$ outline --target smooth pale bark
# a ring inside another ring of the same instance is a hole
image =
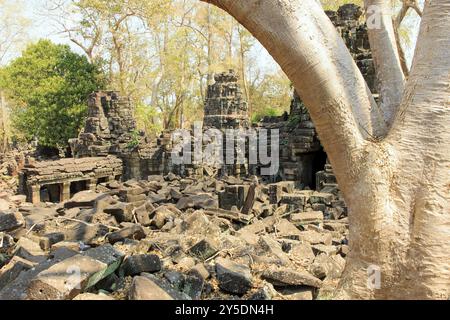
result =
[[[315,0],[275,0],[257,1],[209,0],[214,4],[229,12],[259,40],[280,65],[293,83],[309,110],[325,149],[329,156],[348,207],[350,228],[349,239],[350,249],[345,270],[337,294],[337,298],[449,298],[450,278],[450,227],[449,188],[450,150],[448,125],[450,121],[450,44],[448,31],[450,27],[450,2],[446,0],[434,0],[426,5],[413,67],[400,105],[393,104],[390,113],[383,113],[384,119],[393,124],[385,139],[375,139],[365,131],[386,133],[386,129],[378,125],[377,110],[362,77],[334,28]],[[368,287],[369,271],[372,265],[381,270],[381,288]],[[391,76],[380,79],[389,82],[396,78]],[[384,63],[392,63],[399,67],[398,62],[390,60]],[[377,39],[373,45],[377,46],[383,39]]]
[[[401,61],[399,54],[399,48],[397,47],[396,34],[394,28],[392,13],[392,5],[391,0],[364,0],[367,14],[369,42],[370,42],[379,88],[381,107],[387,127],[390,127],[402,97],[404,88],[405,76],[403,72]]]
[[[384,129],[378,108],[361,74],[341,38],[321,7],[315,0],[293,1],[263,1],[251,0],[245,1],[217,0],[210,2],[224,9],[232,15],[252,33],[268,50],[291,80],[307,106],[329,156],[337,172],[350,181],[358,177],[351,163],[360,161],[362,155],[360,151],[365,139],[381,134]]]
[[[450,0],[434,0],[426,3],[412,68],[403,100],[387,141],[396,147],[398,156],[396,172],[396,179],[392,189],[396,192],[398,205],[404,205],[401,219],[408,228],[403,231],[409,236],[408,253],[400,271],[401,284],[397,288],[399,295],[408,294],[421,297],[448,298],[450,295],[450,127]]]

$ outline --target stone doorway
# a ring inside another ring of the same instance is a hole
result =
[[[311,184],[311,188],[312,190],[316,190],[318,186],[316,184],[316,176],[317,172],[322,171],[325,169],[325,165],[327,161],[327,155],[323,149],[323,147],[321,150],[315,153],[314,158],[312,164],[312,176],[313,178]]]
[[[70,198],[74,196],[77,193],[81,191],[84,191],[88,189],[87,186],[88,185],[87,180],[83,180],[79,181],[74,181],[70,183]]]
[[[109,178],[107,177],[103,177],[98,179],[96,184],[98,185],[102,183],[105,183],[109,181]]]
[[[41,186],[40,191],[40,201],[42,202],[46,202],[59,203],[61,200],[62,185],[60,184],[47,184],[49,185],[45,185]]]

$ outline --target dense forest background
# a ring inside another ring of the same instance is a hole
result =
[[[161,130],[188,127],[195,121],[202,118],[203,106],[207,84],[213,82],[213,73],[234,69],[238,72],[244,96],[248,102],[252,121],[257,121],[266,115],[278,115],[288,110],[292,92],[291,83],[256,40],[229,15],[214,7],[196,0],[33,0],[33,16],[45,21],[46,34],[66,40],[58,44],[48,39],[36,39],[37,22],[30,18],[30,1],[0,0],[0,151],[5,151],[14,143],[34,141],[43,146],[65,148],[68,139],[77,135],[83,123],[86,111],[86,95],[97,89],[117,90],[131,98],[136,106],[136,116],[139,128],[149,135],[157,135]],[[407,58],[411,56],[415,41],[411,35],[419,24],[411,10],[399,33]],[[342,4],[351,2],[361,5],[361,1],[343,1],[321,0],[325,9],[336,9]]]

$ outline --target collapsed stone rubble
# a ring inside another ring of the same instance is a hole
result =
[[[226,179],[204,178],[197,180],[169,175],[151,177],[147,180],[107,181],[98,184],[95,189],[78,192],[67,201],[58,204],[49,202],[31,204],[22,196],[9,196],[2,192],[0,197],[9,207],[0,211],[0,299],[218,299],[311,299],[325,296],[331,291],[344,267],[347,250],[347,218],[338,219],[318,209],[320,204],[329,209],[336,198],[333,194],[295,189],[293,183],[255,184],[254,179]]]
[[[66,201],[77,191],[94,189],[99,181],[112,181],[118,179],[122,176],[122,160],[113,156],[97,157],[76,159],[70,158],[61,159],[56,161],[48,161],[36,162],[28,159],[20,175],[21,185],[22,190],[27,196],[28,201],[32,203],[39,203],[41,200],[55,202]]]
[[[349,249],[347,242],[348,227],[347,210],[332,170],[310,117],[299,96],[294,92],[290,113],[279,117],[268,117],[255,126],[250,126],[247,107],[239,87],[237,74],[233,70],[215,75],[215,83],[208,88],[202,132],[212,129],[222,132],[228,129],[279,130],[280,163],[278,174],[267,177],[261,176],[262,165],[248,162],[248,151],[235,149],[235,153],[245,153],[245,162],[225,164],[218,167],[194,163],[175,164],[172,155],[177,152],[172,132],[166,131],[154,140],[138,132],[133,116],[134,107],[129,100],[112,91],[95,92],[89,97],[87,118],[84,129],[77,138],[70,141],[73,157],[46,162],[19,155],[0,158],[0,300],[15,299],[133,300],[156,299],[284,299],[305,300],[329,298],[341,275]],[[376,93],[372,60],[364,24],[358,21],[361,8],[346,4],[336,12],[327,12],[346,42],[372,90]]]

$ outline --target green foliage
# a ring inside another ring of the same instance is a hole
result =
[[[131,150],[133,150],[139,145],[140,141],[140,133],[138,130],[134,130],[131,134],[131,139],[129,143],[127,144],[127,148]]]
[[[301,119],[300,120],[300,116],[296,115],[292,116],[290,116],[288,122],[290,126],[295,126],[299,124]]]
[[[266,116],[271,117],[279,116],[283,113],[282,112],[281,110],[270,107],[268,107],[266,108],[252,113],[251,119],[252,123],[256,123],[260,121]]]
[[[251,114],[252,122],[257,122],[265,116],[278,116],[282,115],[284,111],[289,111],[292,89],[289,79],[280,71],[276,73],[264,75],[261,79],[256,79],[256,81],[252,81],[249,88],[251,107]]]
[[[155,136],[162,131],[161,124],[155,121],[159,116],[159,115],[156,109],[143,103],[139,103],[136,107],[136,111],[135,116],[138,129],[146,133],[147,136]]]
[[[71,51],[69,47],[64,45],[57,45],[47,40],[42,40],[27,47],[20,57],[11,62],[4,70],[4,86],[14,104],[13,113],[13,127],[24,136],[20,137],[28,141],[36,137],[40,145],[50,147],[65,147],[69,138],[76,137],[83,123],[86,111],[86,101],[88,94],[102,87],[103,81],[97,67],[89,63],[86,58]]]
[[[201,120],[207,87],[213,80],[211,75],[233,68],[239,74],[243,95],[248,102],[252,113],[264,114],[266,108],[288,108],[291,90],[285,84],[288,78],[277,69],[265,71],[262,65],[257,62],[259,54],[258,43],[248,31],[241,26],[228,14],[214,6],[194,0],[153,0],[149,1],[133,0],[77,0],[65,1],[62,7],[59,0],[48,0],[57,11],[53,12],[66,28],[59,30],[75,41],[92,61],[102,61],[109,78],[108,89],[117,90],[134,101],[137,107],[136,117],[139,129],[151,135],[162,129],[187,128],[195,121]]]

